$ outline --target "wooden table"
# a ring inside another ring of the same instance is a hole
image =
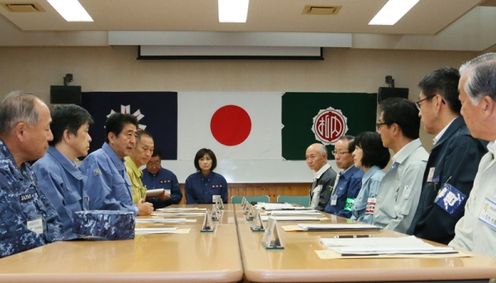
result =
[[[279,228],[285,246],[284,250],[267,250],[261,244],[262,232],[251,232],[250,226],[239,212],[238,233],[246,281],[259,282],[319,282],[402,281],[423,281],[430,282],[438,280],[480,280],[486,283],[488,278],[496,278],[496,258],[480,256],[461,258],[422,259],[418,258],[382,259],[320,259],[314,251],[325,249],[319,242],[320,237],[331,237],[337,234],[332,232],[285,232]],[[366,232],[377,236],[397,236],[401,234],[384,230],[386,231]],[[343,223],[346,219],[330,216],[330,220],[323,223]],[[291,224],[285,221],[279,221],[278,226]]]
[[[134,240],[109,241],[72,241],[58,242],[0,259],[0,282],[194,282],[236,282],[242,279],[243,272],[235,223],[231,206],[227,206],[221,222],[213,233],[199,233],[203,218],[198,217],[196,223],[164,226],[176,226],[182,228],[192,228],[188,234],[171,234],[137,235]]]

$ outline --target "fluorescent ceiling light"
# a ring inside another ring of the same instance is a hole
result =
[[[414,6],[420,1],[418,0],[389,0],[383,7],[374,17],[368,24],[371,25],[393,25],[397,22]]]
[[[218,12],[219,22],[224,23],[246,23],[247,17],[248,12],[249,0],[218,0]]]
[[[94,21],[78,0],[47,0],[50,4],[66,21],[71,22],[92,22]]]

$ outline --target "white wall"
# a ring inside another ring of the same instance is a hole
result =
[[[81,85],[84,91],[127,90],[155,91],[160,90],[171,91],[311,91],[376,92],[379,86],[383,86],[385,75],[392,75],[396,81],[396,87],[409,87],[411,100],[416,100],[418,95],[417,83],[426,73],[443,66],[451,66],[458,67],[461,63],[479,54],[472,52],[402,51],[353,49],[324,49],[324,61],[272,60],[183,60],[137,61],[137,47],[0,47],[0,97],[12,90],[19,89],[39,95],[42,99],[49,101],[49,85],[62,84],[62,77],[68,72],[74,75],[73,85]],[[427,148],[431,148],[431,137],[421,132],[423,143]]]

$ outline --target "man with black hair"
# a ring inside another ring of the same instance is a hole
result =
[[[38,183],[40,190],[44,193],[56,210],[62,223],[62,239],[67,240],[78,238],[73,229],[74,212],[88,209],[89,199],[84,189],[84,185],[85,177],[78,167],[78,158],[88,155],[91,138],[88,132],[90,126],[93,122],[91,115],[84,109],[76,105],[60,105],[55,107],[52,112],[52,122],[50,127],[54,137],[52,141],[49,142],[50,146],[46,154],[33,165],[33,169],[38,179]]]
[[[336,143],[332,153],[335,159],[336,165],[341,171],[337,175],[334,182],[331,183],[332,191],[330,192],[328,201],[324,208],[325,212],[348,218],[352,216],[351,211],[355,200],[361,188],[361,182],[364,172],[354,165],[353,156],[352,154],[355,149],[354,142],[354,137],[350,135],[343,135]]]
[[[420,91],[419,99],[416,103],[420,113],[422,123],[427,133],[435,135],[432,150],[423,177],[423,185],[419,203],[414,219],[408,233],[426,239],[446,244],[454,237],[454,228],[457,221],[463,216],[465,203],[470,193],[480,160],[487,150],[484,143],[473,138],[470,134],[463,119],[460,115],[461,104],[458,98],[459,71],[453,68],[441,68],[427,75],[419,82]]]
[[[377,130],[380,135],[384,147],[388,148],[395,153],[392,158],[392,166],[382,179],[376,199],[376,203],[374,215],[373,223],[384,228],[400,232],[405,233],[410,226],[418,204],[422,186],[422,179],[428,157],[428,154],[421,144],[419,137],[420,118],[415,103],[403,98],[390,98],[383,101],[380,106],[380,113],[379,120],[377,124]]]
[[[87,177],[87,181],[85,187],[90,198],[89,209],[98,210],[122,210],[133,211],[136,216],[141,209],[149,209],[145,207],[140,208],[140,203],[136,206],[132,203],[131,184],[124,163],[124,157],[129,155],[136,143],[136,133],[138,126],[138,121],[134,115],[118,113],[114,113],[108,117],[106,124],[106,141],[102,147],[88,155],[81,165],[81,170]]]
[[[173,172],[161,166],[161,155],[159,151],[155,150],[146,166],[142,171],[142,180],[147,189],[164,189],[165,191],[163,194],[155,197],[147,197],[147,201],[151,202],[155,209],[165,207],[172,204],[177,204],[181,201],[182,197],[177,177]]]

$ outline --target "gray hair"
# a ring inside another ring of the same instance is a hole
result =
[[[36,105],[36,101],[40,99],[33,95],[28,94],[24,94],[19,91],[13,91],[8,94],[0,103],[0,134],[5,134],[9,132],[20,122],[25,122],[31,125],[36,124],[39,119],[39,114],[35,107]]]
[[[477,105],[480,101],[482,97],[487,96],[491,97],[494,100],[496,100],[496,53],[486,53],[468,61],[460,66],[460,74],[463,75],[469,73],[464,89],[473,105]]]
[[[325,145],[321,143],[316,143],[316,145],[318,145],[319,152],[323,155],[327,155],[326,156],[328,155],[327,149]]]

